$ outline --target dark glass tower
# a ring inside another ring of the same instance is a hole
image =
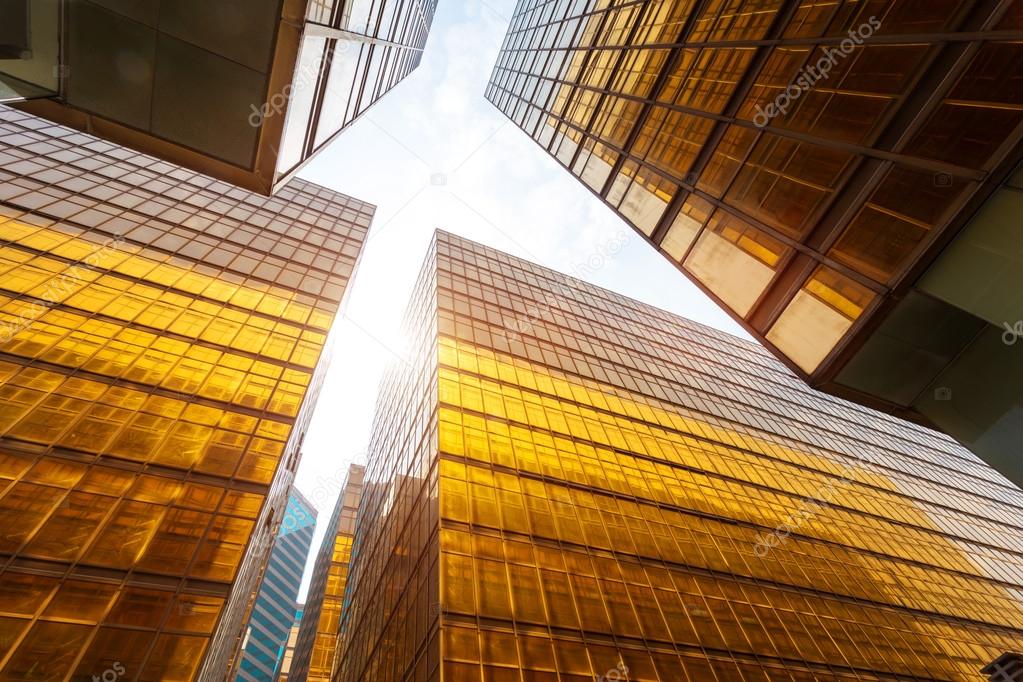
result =
[[[272,548],[249,619],[239,666],[234,682],[275,682],[282,671],[290,634],[299,613],[297,599],[316,524],[316,510],[312,504],[293,487],[289,497],[280,530]]]
[[[123,667],[120,680],[222,681],[240,644],[243,623],[280,523],[325,365],[321,360],[328,333],[359,256],[375,208],[368,204],[300,180],[269,199],[18,111],[0,107],[0,680],[86,680]]]
[[[438,232],[406,315],[410,358],[388,372],[378,400],[341,631],[339,682],[422,680],[531,682],[804,680],[981,680],[981,668],[1023,639],[1023,492],[963,448],[937,433],[812,390],[761,347],[489,248]]]
[[[265,195],[277,191],[322,147],[420,64],[437,0],[141,0],[134,2],[103,0],[5,0],[0,6],[0,102],[12,102],[33,113]]]
[[[352,545],[355,529],[357,511],[361,500],[365,471],[363,465],[351,464],[328,526],[315,565],[291,667],[291,678],[303,682],[329,682],[337,661],[339,625],[352,555]]]
[[[1023,485],[1023,390],[1023,298],[1023,243],[1017,225],[1023,210],[1023,2],[799,0],[608,2],[597,0],[519,1],[487,92],[487,98],[802,378],[819,389],[947,432],[1015,481]]]

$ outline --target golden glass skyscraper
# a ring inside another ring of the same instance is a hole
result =
[[[1017,225],[1023,212],[1023,0],[980,2],[972,0],[653,0],[643,3],[602,0],[518,0],[487,91],[487,98],[758,340],[816,389],[943,430],[1022,486],[1023,383],[1023,305],[1013,292],[1023,290],[1023,254]]]
[[[324,367],[322,351],[375,210],[365,203],[300,180],[269,199],[11,109],[0,108],[0,535],[0,679],[41,681],[106,679],[158,681],[222,680],[239,645],[241,626],[281,518]]]
[[[759,346],[464,239],[438,232],[408,308],[406,328],[411,354],[385,377],[377,406],[342,624],[337,682],[401,681],[518,682],[817,680],[981,680],[980,668],[1023,641],[1023,492],[945,436],[812,390]]]
[[[329,682],[336,662],[338,631],[349,570],[357,511],[361,500],[365,469],[363,465],[351,464],[334,509],[316,561],[290,671],[291,678],[303,682]]]

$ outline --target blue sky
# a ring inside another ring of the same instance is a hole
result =
[[[336,323],[333,359],[306,441],[296,485],[320,508],[313,557],[349,462],[364,461],[378,382],[386,365],[404,352],[399,323],[434,230],[441,228],[723,330],[745,336],[739,327],[580,183],[483,98],[484,91],[515,5],[515,0],[440,0],[421,66],[366,113],[301,172],[301,177],[369,202],[378,207],[356,278],[352,281],[344,316]]]

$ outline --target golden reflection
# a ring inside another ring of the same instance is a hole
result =
[[[340,645],[338,635],[353,546],[357,511],[362,497],[364,469],[361,465],[351,465],[326,532],[335,534],[332,542],[327,539],[321,547],[315,566],[308,597],[304,608],[302,625],[296,645],[291,674],[313,682],[330,682],[332,671],[337,667]]]
[[[821,266],[797,293],[767,334],[767,339],[776,346],[808,373],[812,373],[845,335],[877,295],[871,290],[832,269]]]
[[[818,663],[896,670],[902,674],[966,679],[1016,639],[1008,630],[1023,623],[1019,596],[1002,581],[1023,578],[1012,555],[948,538],[932,515],[941,511],[898,493],[879,468],[865,462],[844,462],[779,444],[777,438],[748,429],[742,432],[614,387],[579,379],[463,341],[440,336],[438,372],[442,602],[452,614],[519,623],[584,629],[625,640],[727,650],[737,655],[761,653]],[[444,669],[456,679],[470,679],[477,666],[507,666],[538,674],[551,666],[515,655],[513,646],[489,655],[468,640],[474,631],[444,628]],[[758,539],[786,523],[805,500],[818,501],[772,552],[757,553]],[[575,644],[556,638],[545,644],[556,652]],[[919,660],[898,655],[906,649],[922,653]],[[984,543],[983,522],[972,529]],[[965,647],[978,653],[965,659],[959,652]],[[688,670],[691,660],[669,664]],[[586,675],[602,673],[580,665]],[[495,634],[483,629],[480,642]]]
[[[117,664],[130,679],[193,682],[236,579],[324,347],[337,301],[233,274],[210,262],[164,253],[11,208],[0,220],[0,511],[0,552],[7,554],[0,576],[0,680],[90,679]],[[197,233],[192,251],[208,252],[214,242]],[[301,285],[303,267],[275,280]],[[327,259],[310,247],[309,262]],[[332,223],[351,228],[355,224],[332,216]]]

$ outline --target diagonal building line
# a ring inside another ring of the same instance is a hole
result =
[[[364,118],[368,121],[407,152],[429,168],[433,168],[434,164],[426,160],[397,137],[391,133],[370,116],[364,114]]]
[[[500,125],[494,130],[460,162],[455,167],[450,174],[454,174],[470,160],[485,146],[496,136],[496,134],[506,127],[508,123],[508,119],[503,119]]]
[[[485,0],[480,0],[482,6],[488,9],[495,15],[500,19],[504,21],[511,22],[510,18],[506,16],[502,13],[490,3]]]
[[[387,343],[378,337],[365,327],[358,323],[348,312],[342,315],[342,319],[349,322],[353,325],[369,338],[382,348],[406,365],[410,364],[407,356],[400,353],[394,349]]]
[[[539,258],[509,234],[498,226],[491,220],[457,194],[452,192],[448,192],[452,197],[464,205],[511,242],[517,246],[533,259],[539,260]]]
[[[367,236],[365,243],[368,245],[379,235],[430,185],[423,185],[411,196],[378,228],[372,230]]]

